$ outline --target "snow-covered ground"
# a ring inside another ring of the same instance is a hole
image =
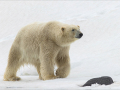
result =
[[[120,1],[0,1],[0,63],[0,89],[54,89],[120,89]],[[39,81],[37,72],[34,67],[29,65],[24,67],[21,67],[17,74],[22,78],[22,79],[23,80],[14,82],[10,81],[3,81],[3,76],[7,63],[7,61],[9,50],[14,39],[16,35],[20,28],[30,23],[37,22],[35,21],[43,22],[52,21],[50,20],[55,20],[60,21],[65,23],[79,25],[84,35],[82,38],[71,45],[70,53],[71,63],[71,71],[70,75],[66,78],[62,79],[49,80],[45,81],[40,80]],[[79,86],[83,84],[88,80],[92,78],[99,77],[101,76],[111,76],[113,79],[115,83],[111,85],[106,86],[104,85],[101,86],[96,84],[91,86],[92,87],[81,87]]]

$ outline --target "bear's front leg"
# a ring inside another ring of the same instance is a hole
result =
[[[66,64],[66,65],[58,68],[56,72],[56,77],[59,78],[65,78],[69,75],[70,71],[70,64]]]
[[[64,78],[68,76],[70,72],[70,64],[69,51],[69,47],[64,47],[64,48],[60,50],[55,61],[56,61],[56,64],[58,68],[56,72],[56,77],[59,78]]]
[[[46,80],[55,79],[56,77],[54,74],[54,70],[52,66],[50,68],[50,65],[48,64],[43,65],[43,64],[39,67],[41,68],[40,71],[41,69],[41,74],[42,80]]]
[[[55,79],[56,77],[54,74],[54,69],[55,57],[57,52],[57,48],[56,50],[55,46],[48,44],[50,45],[46,44],[41,44],[40,47],[40,64],[41,62],[40,68],[41,76],[43,80]]]

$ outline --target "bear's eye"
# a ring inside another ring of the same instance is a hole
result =
[[[74,29],[71,30],[74,31]]]

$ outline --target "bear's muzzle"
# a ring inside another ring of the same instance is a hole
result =
[[[81,32],[77,38],[81,38],[83,36],[83,32],[82,34]]]

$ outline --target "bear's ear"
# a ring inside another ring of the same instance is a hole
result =
[[[79,25],[76,26],[81,27]]]
[[[63,31],[66,29],[63,27],[60,29]]]

